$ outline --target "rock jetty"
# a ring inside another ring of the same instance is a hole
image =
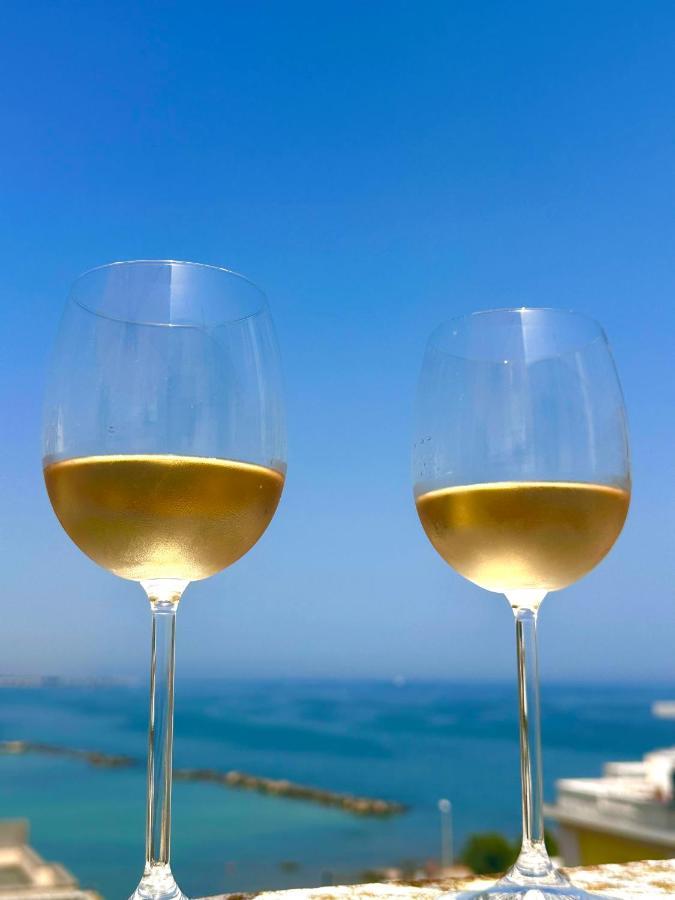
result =
[[[184,781],[213,783],[225,787],[249,790],[264,794],[302,800],[336,808],[361,816],[387,817],[405,812],[406,808],[403,804],[374,798],[362,797],[299,784],[283,779],[273,779],[233,770],[225,772],[212,769],[174,769],[174,779]],[[139,761],[129,756],[75,749],[39,742],[16,740],[0,742],[0,753],[19,755],[31,753],[38,753],[80,760],[94,766],[102,768],[121,768],[139,765]]]
[[[133,757],[70,748],[38,742],[16,740],[0,742],[0,753],[20,755],[31,753],[38,753],[81,760],[95,766],[103,768],[117,768],[136,766],[137,762]]]
[[[283,779],[272,779],[253,775],[234,770],[226,772],[209,769],[179,769],[174,771],[174,779],[187,781],[216,783],[228,787],[252,790],[260,793],[310,801],[326,806],[336,807],[357,815],[385,817],[402,813],[407,809],[403,804],[374,798],[360,797],[299,784]]]

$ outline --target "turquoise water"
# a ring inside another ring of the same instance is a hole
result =
[[[174,872],[190,897],[227,891],[316,884],[355,879],[363,869],[438,856],[438,798],[451,798],[458,844],[471,831],[495,829],[516,837],[519,830],[517,741],[515,691],[512,685],[413,684],[294,682],[193,682],[179,682],[176,696],[176,766],[233,768],[333,789],[401,801],[411,806],[406,814],[385,820],[361,818],[333,809],[206,784],[177,783],[174,790]],[[76,761],[32,755],[23,757],[0,756],[1,816],[30,818],[33,844],[46,858],[62,861],[86,886],[98,889],[109,900],[127,897],[138,879],[143,859],[144,769],[98,770]],[[542,702],[547,796],[552,799],[556,777],[598,775],[605,760],[638,758],[651,748],[675,744],[675,723],[651,718],[651,701],[674,695],[668,686],[636,687],[546,686]],[[53,688],[5,689],[0,694],[0,740],[28,739],[145,757],[147,700],[145,688]]]

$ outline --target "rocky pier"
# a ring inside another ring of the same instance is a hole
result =
[[[225,772],[213,769],[174,769],[175,780],[212,783],[228,788],[250,790],[269,795],[290,798],[336,808],[361,816],[388,817],[406,812],[405,804],[374,798],[363,797],[295,783],[285,779],[273,779],[233,770]],[[0,742],[0,753],[18,755],[37,753],[79,760],[100,768],[120,768],[140,765],[138,760],[130,756],[70,748],[35,741],[15,740]]]
[[[178,780],[216,783],[224,786],[251,790],[265,794],[310,801],[326,806],[336,807],[357,815],[385,817],[405,812],[406,808],[403,804],[374,798],[362,797],[299,784],[283,779],[272,779],[236,771],[222,772],[210,769],[179,769],[174,771],[174,777]]]

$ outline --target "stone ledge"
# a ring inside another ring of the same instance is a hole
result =
[[[646,897],[675,895],[675,861],[642,861],[625,864],[613,864],[581,868],[565,869],[575,884],[589,891],[607,894],[618,900],[634,900],[638,897]],[[379,900],[390,897],[396,900],[436,900],[440,894],[446,891],[476,890],[489,886],[495,879],[473,878],[414,884],[369,884],[300,889],[264,893],[257,895],[258,900]],[[230,894],[212,898],[210,900],[234,900],[237,895]]]

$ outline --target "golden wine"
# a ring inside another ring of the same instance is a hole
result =
[[[589,483],[543,482],[497,482],[444,488],[423,493],[416,500],[417,510],[427,536],[440,555],[463,576],[488,590],[502,592],[531,589],[554,590],[562,588],[581,578],[599,563],[612,547],[621,531],[627,514],[630,496],[628,491],[621,488]]]
[[[165,455],[109,455],[67,459],[47,464],[44,471],[47,488],[54,510],[65,531],[80,549],[101,566],[122,577],[133,580],[168,578],[192,581],[205,578],[227,567],[246,553],[259,539],[272,519],[282,492],[285,477],[276,470],[248,463],[215,458]]]

